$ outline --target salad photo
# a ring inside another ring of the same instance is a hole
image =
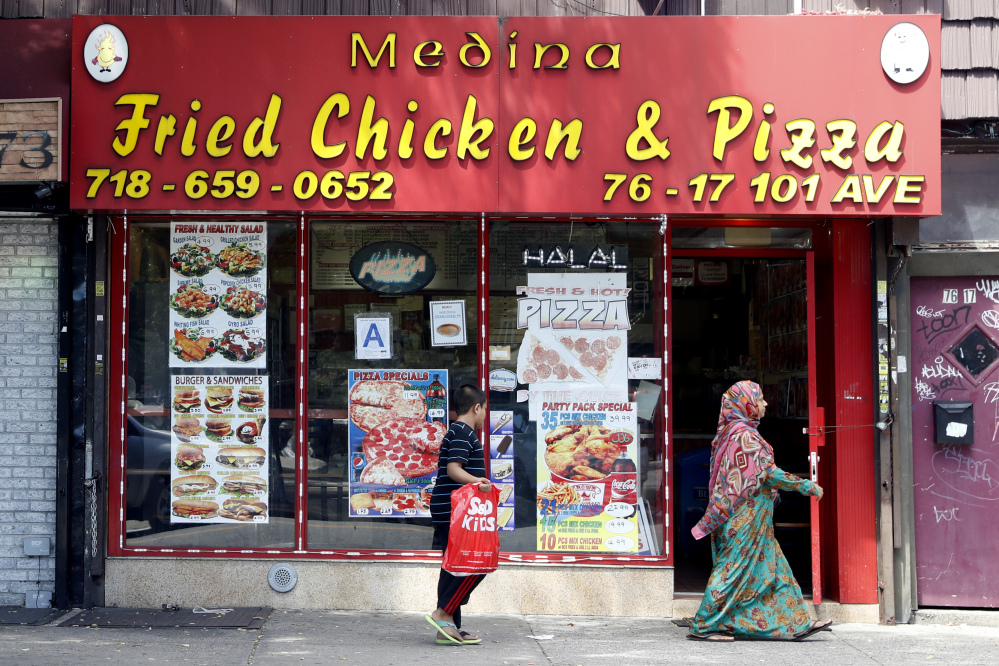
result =
[[[217,255],[216,264],[220,270],[233,277],[249,277],[257,274],[264,268],[265,260],[263,252],[252,250],[244,243],[233,243],[225,248]]]
[[[185,277],[200,277],[210,272],[214,264],[212,254],[207,247],[189,243],[181,247],[170,256],[170,265],[174,271]]]
[[[199,318],[208,316],[218,308],[218,301],[216,297],[205,294],[201,283],[190,283],[192,284],[179,286],[170,298],[170,307],[184,318]]]
[[[182,329],[174,329],[174,336],[169,343],[170,352],[185,362],[202,362],[212,356],[218,349],[216,338],[201,335],[202,326]]]
[[[266,309],[266,298],[258,292],[242,287],[229,287],[221,302],[222,309],[233,318],[251,319]]]
[[[219,346],[220,352],[226,359],[237,362],[249,362],[260,356],[265,350],[265,338],[253,338],[247,335],[244,330],[228,330],[222,337]]]

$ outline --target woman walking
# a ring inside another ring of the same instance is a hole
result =
[[[791,490],[821,499],[823,491],[817,484],[786,473],[775,465],[771,445],[757,432],[767,404],[758,384],[741,380],[723,395],[716,435],[712,444],[710,478],[711,497],[705,515],[691,531],[696,539],[711,535],[713,567],[701,606],[691,624],[690,637],[695,639],[729,641],[735,638],[799,640],[831,626],[831,621],[811,623],[800,589],[774,536],[773,511],[777,490]]]

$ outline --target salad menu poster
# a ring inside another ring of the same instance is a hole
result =
[[[269,402],[267,377],[263,375],[171,375],[172,404],[171,411],[171,523],[211,522],[216,523],[248,522],[267,523],[269,514],[267,409]]]
[[[267,230],[264,222],[187,222],[171,222],[170,227],[169,368],[209,367],[214,368],[266,368],[266,246]]]
[[[348,370],[348,411],[350,517],[429,517],[429,502],[437,473],[441,444],[448,429],[448,369],[432,370]]]

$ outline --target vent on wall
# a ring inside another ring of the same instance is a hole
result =
[[[296,586],[298,577],[295,569],[290,564],[284,563],[279,563],[272,566],[268,574],[268,580],[270,585],[275,591],[283,593],[288,592]]]

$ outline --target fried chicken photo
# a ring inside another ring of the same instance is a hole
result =
[[[620,452],[620,446],[607,440],[612,432],[602,426],[561,425],[549,432],[545,438],[546,444],[545,461],[548,467],[554,474],[573,480],[583,481],[604,479],[611,471],[614,463]]]

